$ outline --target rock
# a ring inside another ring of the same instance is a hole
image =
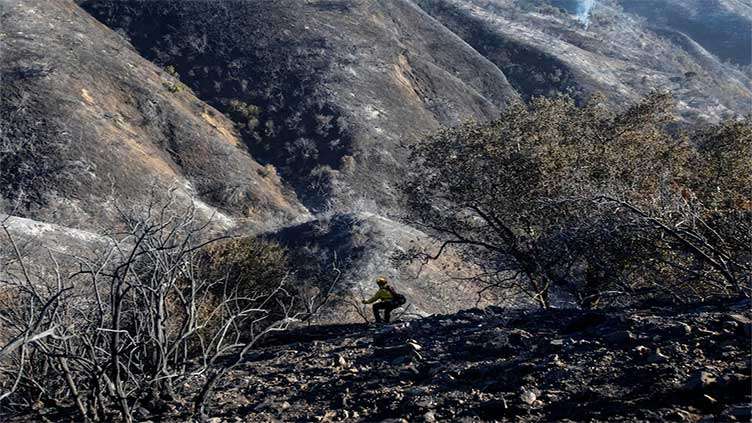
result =
[[[433,411],[427,411],[423,416],[423,421],[427,423],[435,423],[437,420]]]
[[[338,363],[339,367],[344,368],[348,367],[349,364],[348,363],[344,356],[338,354]]]
[[[647,361],[651,363],[654,363],[665,362],[669,360],[669,357],[661,352],[659,348],[656,348],[654,352],[647,357]]]
[[[716,383],[716,378],[711,373],[704,371],[698,371],[693,374],[690,377],[683,386],[683,389],[687,391],[701,391],[706,389]]]
[[[553,350],[557,351],[561,351],[564,345],[564,340],[562,339],[554,339],[549,342],[549,344],[552,348]]]
[[[537,399],[537,395],[533,392],[530,390],[523,388],[521,393],[520,395],[520,399],[525,403],[529,405],[533,405],[536,401]]]
[[[637,338],[629,331],[625,330],[621,330],[608,333],[602,337],[604,341],[610,344],[622,346],[628,344]]]
[[[428,408],[435,407],[435,402],[430,398],[426,398],[416,402],[415,403],[416,406],[424,408]]]
[[[219,417],[212,417],[207,420],[207,423],[223,423],[223,419]]]
[[[422,350],[422,346],[419,345],[416,341],[412,339],[408,339],[406,342],[406,344],[412,347],[415,351],[419,351]]]
[[[710,330],[705,329],[705,328],[700,327],[696,330],[700,333],[704,335],[714,336],[718,336],[721,335],[720,333]]]
[[[394,324],[393,327],[394,331],[399,332],[407,330],[411,325],[411,323],[409,322],[401,322],[403,323]]]
[[[319,417],[319,421],[322,422],[328,422],[333,421],[333,419],[337,416],[337,412],[335,411],[329,410],[324,413],[324,415]]]
[[[668,414],[671,421],[677,421],[689,423],[694,423],[700,420],[700,416],[685,410],[681,409],[675,409],[672,414]]]
[[[566,367],[566,364],[559,358],[558,354],[556,354],[553,359],[552,362],[555,366],[560,367]]]
[[[636,346],[633,351],[639,356],[642,357],[649,355],[650,349],[644,346],[640,345]]]
[[[680,328],[682,334],[686,336],[687,336],[691,335],[692,331],[692,327],[684,322],[680,322],[676,325]]]

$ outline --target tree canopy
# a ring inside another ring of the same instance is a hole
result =
[[[694,295],[746,292],[749,284],[752,207],[752,153],[752,121],[748,118],[730,120],[686,133],[676,128],[671,95],[656,92],[622,111],[609,110],[598,95],[579,107],[570,97],[537,98],[529,103],[510,106],[499,119],[486,123],[468,122],[453,128],[443,129],[410,147],[414,169],[402,187],[410,221],[443,241],[439,254],[452,244],[485,270],[477,276],[492,285],[518,289],[543,306],[549,306],[552,288],[571,296],[583,305],[592,305],[606,292],[635,293],[647,290],[677,295],[681,291]]]

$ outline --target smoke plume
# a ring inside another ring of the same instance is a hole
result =
[[[578,0],[577,5],[575,12],[578,20],[584,24],[586,28],[590,22],[590,12],[592,8],[593,8],[595,4],[595,0]]]

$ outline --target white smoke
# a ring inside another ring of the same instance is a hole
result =
[[[590,12],[595,4],[595,0],[578,0],[576,10],[575,12],[578,20],[587,28],[590,22]]]

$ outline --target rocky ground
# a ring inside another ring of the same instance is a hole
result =
[[[411,421],[472,421],[567,422],[659,421],[704,422],[750,421],[750,314],[748,301],[730,305],[710,304],[677,307],[657,305],[635,309],[588,312],[572,310],[512,310],[493,307],[383,326],[346,325],[305,327],[268,340],[243,366],[231,374],[219,391],[213,409],[213,422]],[[148,410],[141,409],[143,419],[149,419]]]

